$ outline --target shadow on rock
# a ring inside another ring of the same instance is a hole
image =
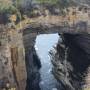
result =
[[[40,75],[39,70],[41,67],[41,63],[39,57],[38,57],[34,48],[34,47],[26,53],[26,61],[27,75],[27,83],[26,90],[40,90],[39,84],[40,80]]]

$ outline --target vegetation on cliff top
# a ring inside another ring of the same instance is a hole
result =
[[[12,1],[8,0],[0,0],[0,13],[12,13],[16,12],[16,9],[13,4]]]
[[[33,14],[33,8],[38,7],[36,6],[40,7],[38,9],[40,9],[41,5],[43,10],[40,11],[40,10],[37,11],[40,16],[41,15],[44,14],[44,8],[48,9],[50,13],[50,14],[55,13],[57,13],[53,11],[56,9],[58,10],[59,8],[59,13],[65,14],[63,13],[62,12],[63,8],[65,8],[71,5],[72,4],[74,4],[73,0],[0,0],[0,15],[3,13],[9,17],[11,15],[16,15],[16,18],[19,22],[23,17],[24,16],[29,16],[30,18],[31,13],[33,16],[32,12]],[[45,8],[44,6],[45,4]],[[35,9],[37,10],[37,8]]]
[[[17,11],[17,9],[26,8],[24,7],[25,5],[22,5],[22,3],[26,4],[26,7],[31,8],[30,5],[28,6],[28,3],[32,4],[33,1],[32,0],[26,0],[25,2],[24,0],[14,0],[13,2],[12,0],[0,0],[0,13],[4,13],[5,12],[5,13],[15,13]],[[68,0],[35,0],[36,1],[36,3],[40,3],[41,4],[57,5],[60,6],[60,9],[61,7],[67,7],[69,4]],[[16,9],[16,8],[18,8]],[[22,5],[22,6],[21,6]]]
[[[41,4],[45,5],[43,4],[55,5],[59,6],[61,8],[65,7],[63,8],[70,6],[75,5],[75,1],[73,0],[34,0],[40,4]]]

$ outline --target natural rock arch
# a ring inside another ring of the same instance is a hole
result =
[[[89,64],[90,55],[89,57],[90,53],[89,49],[90,41],[90,36],[89,34],[85,34],[81,33],[83,34],[71,33],[72,34],[68,33],[64,33],[62,34],[63,38],[63,42],[66,48],[67,47],[68,47],[67,56],[67,63],[70,63],[73,69],[73,70],[69,72],[70,71],[67,71],[69,75],[67,79],[69,80],[70,79],[71,81],[67,83],[66,84],[64,88],[64,90],[66,90],[66,87],[68,87],[67,90],[79,90],[83,88],[84,85],[89,86],[88,85],[87,82],[89,81],[87,80],[89,73],[88,75],[88,71],[87,73],[90,63]],[[24,31],[24,44],[26,49],[26,53],[29,50],[31,50],[35,43],[36,36],[40,33],[53,33],[53,30],[47,31],[45,32],[44,30],[44,32],[39,29],[41,28],[37,28],[38,30],[38,32],[36,33],[33,32],[33,28],[30,32],[29,29],[30,28],[26,29],[26,31]],[[56,76],[59,81],[60,81],[61,78],[60,78]],[[87,75],[85,77],[81,77],[85,74]],[[58,48],[57,52],[60,54],[58,51],[58,50],[62,48]],[[63,50],[65,51],[66,49],[64,48]],[[79,52],[80,54],[82,56],[79,56]],[[58,71],[55,73],[58,74]],[[74,77],[75,75],[76,72],[76,77]],[[84,84],[82,83],[86,83],[83,85],[80,84]],[[63,85],[65,84],[63,81]],[[57,48],[59,45],[58,43]],[[69,66],[65,67],[68,68],[68,67]],[[63,61],[58,61],[61,62]],[[60,59],[59,57],[58,59]],[[54,68],[56,68],[55,66]],[[70,67],[69,69],[71,69]],[[58,33],[58,30],[57,31]],[[86,80],[83,80],[84,79]],[[77,83],[79,84],[76,84]]]

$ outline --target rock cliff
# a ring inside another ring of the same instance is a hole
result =
[[[25,90],[26,84],[26,80],[27,76],[26,72],[25,59],[25,53],[23,44],[22,35],[21,33],[18,33],[18,31],[13,29],[8,29],[8,27],[2,26],[2,29],[0,26],[0,68],[1,66],[0,71],[0,90],[7,88],[7,84],[9,84],[9,89],[14,88],[16,88],[16,90]]]
[[[34,47],[35,43],[35,41],[37,33],[30,33],[30,30],[27,30],[23,32],[23,36],[25,51],[25,60],[26,64],[27,76],[27,81],[26,90],[40,90],[39,83],[40,79],[40,75],[39,70],[41,67],[41,63],[39,57],[38,57]]]
[[[52,71],[54,75],[61,84],[62,90],[83,90],[87,88],[90,88],[89,83],[90,85],[89,78],[88,76],[90,75],[89,72],[90,61],[89,63],[90,57],[90,35],[88,34],[79,34],[75,35],[67,34],[63,34],[63,43],[59,42],[56,48],[56,53],[53,54],[52,61],[53,65],[53,69]]]
[[[40,80],[40,75],[39,70],[41,66],[41,64],[40,60],[37,55],[35,50],[33,46],[32,49],[26,53],[26,61],[27,75],[27,83],[26,90],[40,90],[39,84]]]

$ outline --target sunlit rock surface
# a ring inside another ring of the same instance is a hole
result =
[[[26,84],[26,79],[27,75],[26,74],[25,59],[25,55],[23,43],[22,38],[22,34],[20,33],[17,32],[19,31],[12,29],[10,30],[2,28],[0,34],[0,90],[7,88],[7,86],[6,88],[8,82],[9,86],[9,90],[11,88],[16,88],[16,90],[25,90]]]

